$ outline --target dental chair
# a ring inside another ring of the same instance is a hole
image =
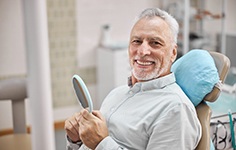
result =
[[[203,101],[197,106],[196,107],[197,114],[201,124],[202,128],[202,136],[200,141],[196,149],[197,150],[209,150],[210,148],[210,125],[211,113],[211,109],[205,102],[205,101],[209,102],[213,102],[216,101],[220,94],[221,90],[219,87],[215,86],[214,86],[213,90],[208,94],[204,97]],[[219,77],[222,83],[224,83],[226,77],[230,67],[230,62],[229,58],[224,55],[220,53],[214,52],[209,52],[212,57],[214,60],[216,67],[218,71]]]
[[[221,91],[222,84],[224,81],[228,72],[230,66],[230,62],[228,58],[224,55],[220,53],[214,52],[198,49],[190,50],[190,51],[178,59],[174,63],[171,69],[175,74],[176,82],[182,89],[194,105],[196,109],[197,114],[202,127],[202,136],[196,150],[210,150],[211,143],[210,132],[210,128],[211,110],[209,106],[208,106],[206,102],[212,102],[216,101]]]
[[[25,100],[27,97],[26,79],[22,78],[16,78],[12,79],[7,79],[0,81],[0,101],[11,101],[12,110],[13,124],[13,134],[11,134],[0,136],[0,149],[15,150],[13,149],[24,150],[31,150],[31,139],[30,134],[27,133],[26,123],[25,108]]]

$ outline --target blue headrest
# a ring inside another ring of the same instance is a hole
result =
[[[208,51],[197,49],[195,49],[190,51],[177,60],[176,61],[172,66],[171,71],[174,72],[176,79],[177,84],[180,86],[185,93],[195,106],[197,106],[203,99],[207,94],[211,92],[215,84],[219,82],[219,76],[213,59],[209,53]]]

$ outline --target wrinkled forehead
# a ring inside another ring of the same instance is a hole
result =
[[[171,38],[171,31],[169,26],[166,22],[166,21],[161,18],[157,16],[153,17],[145,17],[138,20],[133,27],[131,31],[130,37],[135,36],[139,36],[136,34],[143,34],[141,35],[149,34],[153,34],[153,36],[162,36],[167,38]]]

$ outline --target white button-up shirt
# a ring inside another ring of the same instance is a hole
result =
[[[196,113],[195,108],[191,102],[181,89],[175,82],[175,77],[173,73],[168,75],[151,81],[136,83],[133,87],[123,86],[117,88],[110,92],[110,93],[105,99],[100,110],[106,119],[109,132],[109,136],[101,141],[96,148],[96,150],[120,150],[124,149],[135,150],[191,150],[195,149],[201,137],[201,126]],[[80,149],[84,149],[86,146],[82,145]]]

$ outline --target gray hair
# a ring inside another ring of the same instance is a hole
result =
[[[144,18],[151,18],[156,16],[161,18],[168,24],[171,31],[173,35],[173,39],[176,44],[177,42],[177,38],[179,30],[179,25],[175,18],[165,11],[158,8],[148,8],[141,12],[142,13],[138,16],[138,20]]]

